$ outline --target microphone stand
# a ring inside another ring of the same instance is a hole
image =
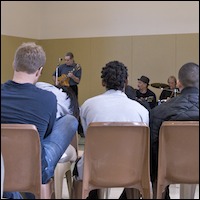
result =
[[[178,89],[176,87],[174,90],[174,97],[176,97],[178,93]]]
[[[62,60],[62,58],[59,58],[58,63],[56,69],[56,75],[55,84],[57,87],[58,83],[58,69],[60,65],[60,63]]]

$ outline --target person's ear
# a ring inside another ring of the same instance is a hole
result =
[[[106,84],[103,80],[102,82],[102,86],[105,87],[106,85]]]
[[[178,80],[177,81],[176,87],[179,88],[180,91],[183,87],[182,83]]]
[[[128,79],[126,79],[125,82],[125,88],[128,84]]]
[[[41,67],[36,71],[36,75],[37,77],[41,75],[42,73],[43,67]]]

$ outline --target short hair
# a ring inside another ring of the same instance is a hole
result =
[[[172,75],[171,77],[170,75],[167,81],[169,84],[169,79],[173,79],[175,83],[176,84],[177,84],[177,80],[175,76]]]
[[[183,87],[194,87],[199,88],[199,65],[196,64],[192,62],[191,62],[184,64],[180,69],[178,75],[179,81],[182,83]]]
[[[126,66],[122,63],[118,61],[112,61],[108,63],[102,68],[101,75],[102,81],[104,85],[105,83],[106,88],[109,89],[119,90],[123,91],[125,83],[127,79],[128,75],[128,70]]]
[[[44,65],[46,61],[46,55],[42,47],[32,42],[28,42],[26,43],[22,43],[17,49],[15,53],[13,64],[13,67],[15,71],[20,72],[26,72],[29,74],[35,73],[40,67],[44,66]]]
[[[69,56],[71,60],[72,59],[74,58],[74,56],[72,52],[71,52],[67,52],[65,56]]]

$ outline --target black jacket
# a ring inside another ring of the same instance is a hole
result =
[[[155,107],[155,108],[150,111],[150,124],[151,152],[151,177],[153,183],[157,177],[158,163],[158,151],[159,131],[160,127],[163,121],[199,121],[199,89],[192,87],[187,87],[182,90],[179,96],[175,97],[160,105]]]

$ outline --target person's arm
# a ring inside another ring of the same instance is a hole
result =
[[[56,119],[57,107],[57,100],[55,94],[52,93],[51,97],[47,99],[49,99],[49,104],[51,104],[51,112],[48,125],[45,135],[46,138],[49,134],[50,134],[52,130]]]
[[[76,72],[76,69],[74,73],[73,72],[69,73],[68,72],[68,77],[72,78],[75,82],[79,84],[81,79],[82,69],[79,64]]]
[[[80,82],[80,79],[74,75],[74,74],[70,72],[70,74],[69,72],[67,76],[74,80],[77,84],[78,83]]]

